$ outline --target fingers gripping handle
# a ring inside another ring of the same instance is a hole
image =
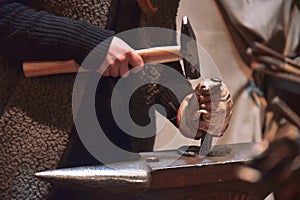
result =
[[[28,78],[44,76],[62,74],[74,73],[81,72],[86,72],[90,70],[82,68],[81,69],[80,65],[73,60],[69,60],[65,61],[39,61],[23,62],[23,71],[24,75]],[[182,58],[180,54],[180,46],[167,46],[163,47],[158,47],[146,49],[136,50],[136,51],[143,59],[145,64],[157,64],[170,62],[177,61],[181,60]]]

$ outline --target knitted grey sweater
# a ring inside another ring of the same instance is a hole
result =
[[[35,172],[44,170],[57,168],[68,143],[73,124],[71,105],[71,98],[74,80],[74,75],[62,75],[29,79],[24,78],[18,62],[11,62],[1,57],[0,66],[0,173],[0,199],[45,199],[49,194],[50,184],[33,177]],[[54,24],[62,23],[54,18],[50,24],[44,23],[34,34],[42,40],[37,43],[46,42],[46,46],[53,44],[53,39],[58,44],[63,44],[67,48],[62,52],[55,47],[45,52],[37,53],[37,49],[29,46],[26,50],[10,46],[8,41],[1,41],[4,46],[8,48],[2,52],[8,57],[19,54],[17,61],[31,58],[38,59],[43,59],[46,53],[53,52],[51,59],[60,59],[75,58],[78,62],[82,61],[87,52],[97,43],[113,34],[86,24],[87,22],[102,27],[108,27],[116,32],[120,32],[138,26],[155,26],[173,29],[175,25],[175,19],[179,0],[166,1],[162,0],[153,1],[154,5],[159,8],[158,12],[153,16],[143,13],[135,17],[137,21],[132,23],[131,19],[136,8],[136,1],[115,1],[115,7],[111,6],[111,0],[102,1],[44,0],[44,2],[39,1],[34,5],[30,5],[36,9],[42,9],[57,15],[69,17],[81,21],[64,21],[71,25],[77,23],[75,27],[89,26],[88,30],[98,32],[92,36],[88,34],[81,34],[77,36],[71,31],[74,27],[70,27],[70,32],[62,32],[73,36],[73,41],[78,38],[77,43],[71,44],[59,35],[55,35],[51,40],[45,40],[47,34],[39,35],[39,30],[43,33]],[[135,105],[133,118],[143,121],[144,112],[134,112],[145,109],[145,105],[139,102],[147,102],[150,95],[150,101],[154,102],[159,90],[158,85],[152,85],[136,94],[140,97],[138,102],[133,102]],[[132,141],[132,148],[136,151],[151,150],[154,137],[147,140]],[[21,16],[34,16],[36,12],[14,3],[15,9],[11,4],[5,8],[6,12],[18,11]],[[158,78],[156,74],[160,74],[161,68],[156,71],[151,71],[144,76]],[[10,14],[11,18],[5,18],[10,22],[18,22],[20,26],[24,21],[14,21],[14,16]],[[84,39],[89,42],[82,42],[84,52],[76,50]],[[103,35],[103,38],[95,38],[94,35]],[[1,19],[6,17],[1,9]],[[48,15],[43,12],[38,16]],[[91,9],[97,11],[90,13]],[[175,39],[170,38],[170,43]],[[104,12],[96,12],[101,9]],[[44,19],[37,17],[38,20]],[[29,13],[23,12],[27,10]]]

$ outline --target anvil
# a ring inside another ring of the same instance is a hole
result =
[[[106,199],[123,199],[125,196],[131,199],[210,199],[214,198],[219,200],[222,197],[226,198],[230,196],[236,199],[252,199],[252,196],[257,197],[267,196],[267,191],[257,190],[255,185],[241,180],[236,173],[237,169],[242,166],[244,162],[251,160],[257,153],[255,150],[257,143],[241,143],[243,144],[216,145],[207,156],[202,156],[198,154],[191,156],[185,156],[181,155],[181,149],[174,150],[140,153],[140,159],[136,161],[115,163],[106,165],[85,167],[80,167],[52,170],[35,173],[37,177],[69,187],[82,189],[96,195],[100,192],[103,199],[103,194],[108,195]]]
[[[207,156],[202,156],[198,154],[186,156],[182,155],[182,148],[174,150],[140,153],[140,159],[136,161],[115,163],[98,166],[67,168],[40,172],[36,173],[37,177],[69,187],[82,189],[102,199],[185,199],[219,199],[254,200],[263,199],[279,185],[283,182],[291,175],[293,171],[298,169],[300,165],[297,159],[299,154],[299,141],[288,138],[284,138],[277,141],[269,143],[264,142],[256,143],[246,143],[222,145],[215,145]]]

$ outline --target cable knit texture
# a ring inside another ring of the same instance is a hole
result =
[[[23,76],[18,63],[11,63],[1,58],[0,65],[0,145],[0,199],[6,200],[33,199],[45,199],[49,192],[50,184],[34,177],[34,172],[57,168],[59,162],[68,142],[73,125],[72,108],[72,92],[75,75],[64,75],[27,79]],[[16,3],[12,3],[0,8],[0,27],[7,31],[11,32],[8,37],[1,37],[2,46],[6,47],[2,51],[10,57],[12,53],[18,60],[59,59],[75,58],[79,63],[99,43],[112,35],[112,31],[103,31],[96,26],[82,20],[76,21],[59,17],[55,17],[44,12],[38,12]],[[98,21],[97,25],[105,27],[104,21]],[[23,42],[25,36],[27,44],[17,44],[17,41]],[[17,28],[16,33],[8,28],[13,26]],[[100,19],[107,19],[107,12]],[[68,3],[68,10],[73,9]],[[19,46],[26,47],[18,50]],[[67,6],[65,2],[61,6]],[[30,31],[25,31],[28,27]]]
[[[6,200],[19,199],[46,199],[51,185],[34,177],[34,172],[56,168],[67,145],[73,124],[71,105],[71,97],[75,75],[62,75],[29,79],[23,77],[20,67],[1,59],[0,68],[0,156],[0,199]],[[69,17],[73,19],[81,19],[74,24],[72,20],[60,20],[56,17],[47,16],[49,21],[45,20],[45,12],[36,13],[21,6],[17,10],[13,8],[17,4],[12,4],[4,9],[7,15],[1,11],[0,16],[6,18],[8,23],[15,23],[19,28],[18,33],[13,33],[3,42],[7,49],[3,53],[15,52],[15,56],[22,60],[31,59],[65,59],[75,57],[78,62],[82,61],[87,51],[91,50],[96,43],[111,35],[111,32],[104,32],[90,25],[86,21],[101,27],[108,26],[118,32],[138,26],[144,27],[149,26],[155,26],[173,29],[175,25],[175,19],[179,0],[157,0],[153,1],[155,7],[159,8],[158,12],[151,16],[142,12],[140,16],[133,16],[138,19],[136,24],[130,20],[137,6],[134,0],[118,1],[118,5],[113,12],[115,18],[111,21],[107,11],[110,11],[110,0],[77,1],[73,0],[43,0],[36,3],[35,8],[45,10],[54,14]],[[155,101],[155,97],[159,92],[159,85],[149,85],[136,92],[137,98],[133,98],[133,117],[137,123],[144,124],[147,113],[142,111],[149,108]],[[151,150],[153,145],[154,137],[147,140],[133,140],[133,150],[140,151]],[[150,67],[143,76],[153,80],[159,79],[162,69]],[[17,49],[18,45],[8,46],[14,41],[23,41],[24,34],[29,34],[30,43],[23,45],[26,49]],[[23,31],[25,27],[30,27],[31,31],[27,33]],[[170,35],[170,44],[174,44],[175,39]],[[34,17],[34,21],[27,21],[30,17]],[[144,40],[139,42],[147,42],[147,35]],[[0,22],[0,28],[6,26]],[[93,9],[97,10],[91,13]],[[42,47],[37,45],[41,43]]]
[[[13,55],[14,59],[19,59],[20,61],[29,60],[51,60],[74,59],[80,64],[88,54],[99,44],[106,39],[112,36],[114,32],[112,31],[102,29],[83,20],[74,21],[73,19],[51,15],[44,11],[39,12],[17,3],[7,3],[9,4],[0,5],[0,28],[2,29],[0,33],[0,41],[1,47],[0,51],[9,56]],[[101,48],[102,52],[99,56],[105,57],[109,43],[108,43]],[[105,27],[105,24],[100,25]]]

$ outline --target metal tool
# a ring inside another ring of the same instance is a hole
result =
[[[180,41],[181,43],[181,49],[183,56],[184,69],[185,75],[187,79],[196,79],[200,77],[200,65],[198,55],[197,45],[196,41],[196,36],[190,23],[187,16],[182,17],[181,37]],[[187,60],[188,57],[192,62],[192,63]]]
[[[264,45],[256,41],[252,43],[252,48],[250,50],[257,54],[262,54],[270,56],[279,60],[292,66],[293,67],[297,68],[295,69],[300,69],[300,66],[298,62],[297,61],[283,55]]]
[[[200,77],[196,38],[192,28],[189,21],[187,17],[185,16],[182,21],[182,33],[181,37],[180,46],[171,46],[157,47],[145,49],[137,50],[136,51],[143,59],[145,64],[157,64],[178,61],[183,59],[181,58],[187,58],[193,62],[190,62],[184,59],[184,66],[186,77],[190,79],[194,79]],[[60,74],[74,73],[81,72],[85,72],[90,71],[81,67],[80,69],[80,65],[73,60],[68,60],[66,61],[32,61],[23,63],[23,70],[25,77],[32,78],[30,77],[35,77],[51,75]]]
[[[300,66],[296,59],[294,60],[279,53],[264,45],[257,42],[253,42],[252,47],[247,48],[247,53],[248,55],[253,57],[253,59],[257,61],[273,67],[278,71],[282,71],[297,75],[300,75]]]
[[[269,147],[260,154],[256,156],[251,160],[244,163],[244,165],[237,170],[238,176],[243,180],[256,184],[260,184],[265,186],[269,191],[267,192],[271,193],[273,188],[275,188],[287,179],[293,172],[299,169],[299,141],[296,140],[299,138],[293,138],[285,137],[278,140],[269,143],[265,140],[265,144]]]

